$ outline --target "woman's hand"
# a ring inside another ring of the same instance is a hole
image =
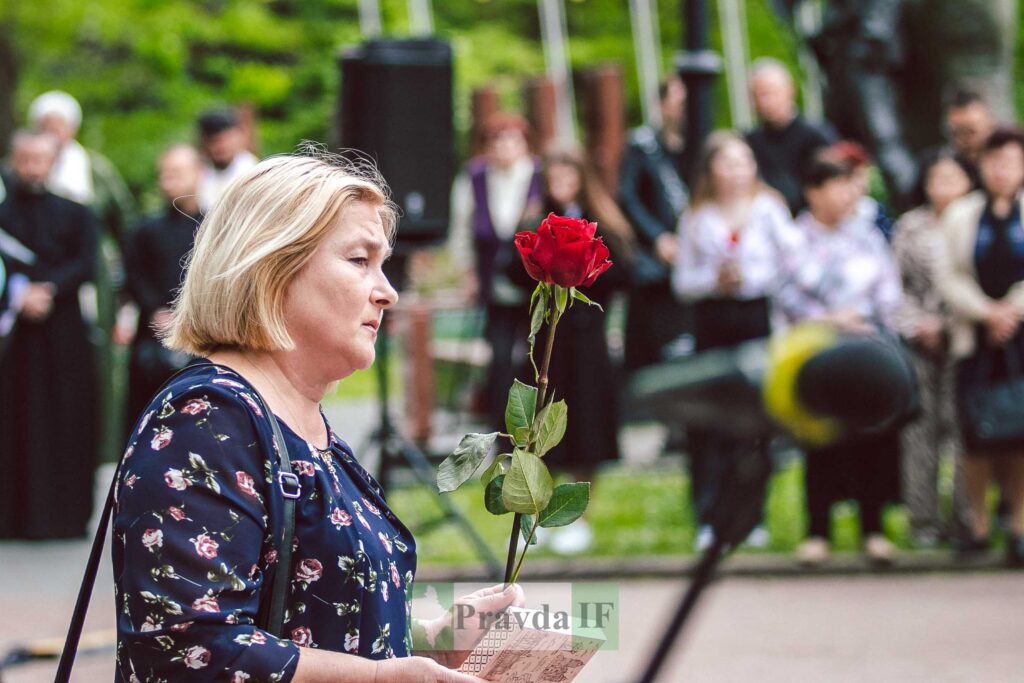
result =
[[[824,316],[823,320],[828,323],[835,325],[839,330],[848,334],[857,335],[870,335],[876,333],[876,328],[859,313],[855,310],[851,309],[845,309],[843,310],[834,312]]]
[[[429,658],[417,656],[382,660],[376,663],[376,668],[373,683],[486,683],[483,679],[448,668]]]
[[[525,606],[525,595],[521,586],[517,584],[497,584],[456,599],[452,609],[430,622],[424,624],[430,642],[436,642],[438,634],[450,627],[452,635],[452,649],[427,651],[422,653],[448,666],[455,668],[461,665],[483,637],[495,620],[497,614],[510,606],[521,607]]]
[[[1020,324],[1020,316],[1013,304],[1003,301],[998,301],[991,304],[986,314],[984,322],[987,330],[990,343],[994,345],[1002,345],[1009,341],[1015,334]]]
[[[941,352],[943,343],[943,321],[937,316],[926,316],[918,324],[914,338],[917,343],[927,352],[931,354],[936,355]]]
[[[731,259],[727,259],[722,264],[718,272],[717,282],[719,290],[726,294],[733,294],[738,291],[742,283],[742,277],[736,262]]]

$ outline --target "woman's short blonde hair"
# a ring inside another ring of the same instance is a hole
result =
[[[231,184],[199,227],[193,249],[187,258],[185,279],[175,299],[170,321],[161,332],[164,344],[171,349],[202,356],[223,348],[265,351],[294,349],[294,344],[286,328],[282,309],[287,288],[352,202],[366,202],[376,206],[389,242],[393,237],[397,223],[397,211],[388,194],[388,188],[372,163],[350,161],[308,144],[298,153],[269,156]]]

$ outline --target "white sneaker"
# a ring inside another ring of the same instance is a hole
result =
[[[714,542],[714,535],[713,528],[709,525],[704,525],[699,527],[694,544],[694,550],[697,552],[702,552],[708,549]]]
[[[745,541],[745,545],[754,549],[764,549],[769,545],[771,538],[767,529],[762,525],[757,525],[748,535]]]
[[[829,556],[830,548],[827,539],[819,536],[815,536],[807,539],[798,546],[795,553],[797,561],[802,565],[807,567],[818,566],[825,562]]]
[[[572,555],[582,553],[591,547],[593,543],[593,533],[589,524],[584,519],[580,519],[575,522],[552,533],[547,544],[551,551],[561,555]]]
[[[867,537],[864,546],[864,553],[868,560],[873,563],[879,565],[890,565],[894,562],[896,550],[894,545],[882,534],[872,534]]]

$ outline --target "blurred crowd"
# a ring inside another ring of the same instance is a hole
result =
[[[897,216],[888,205],[869,152],[857,142],[839,139],[827,122],[810,121],[799,112],[793,78],[783,63],[763,58],[750,67],[751,98],[760,122],[751,131],[716,131],[703,141],[696,165],[681,171],[692,153],[683,134],[686,87],[675,77],[661,85],[661,124],[631,130],[614,187],[605,186],[591,161],[577,148],[531,149],[531,131],[523,116],[497,112],[483,123],[483,153],[469,160],[452,187],[448,250],[468,299],[483,310],[491,358],[481,396],[482,413],[500,428],[512,378],[532,379],[525,356],[530,288],[512,243],[516,231],[535,227],[548,212],[595,220],[616,264],[586,294],[598,303],[621,302],[622,350],[609,343],[608,318],[590,307],[577,307],[558,329],[551,383],[569,405],[569,432],[548,461],[574,478],[591,479],[597,465],[619,457],[621,381],[639,369],[707,350],[728,348],[812,320],[848,335],[877,335],[901,346],[917,377],[919,408],[913,417],[885,432],[801,445],[808,530],[797,559],[812,566],[828,559],[834,503],[856,501],[865,553],[873,562],[892,562],[895,550],[882,524],[886,505],[906,504],[915,547],[949,545],[964,555],[986,552],[1001,534],[1009,562],[1020,565],[1024,551],[1024,437],[1004,439],[998,447],[963,430],[972,398],[994,382],[1018,380],[1024,360],[1024,221],[1024,134],[1012,124],[996,120],[980,91],[951,85],[944,104],[948,142],[920,158],[919,206]],[[156,160],[163,209],[140,219],[113,164],[75,140],[83,112],[70,94],[50,91],[33,101],[25,127],[14,134],[0,185],[0,252],[2,256],[0,325],[0,538],[82,537],[92,506],[92,476],[98,457],[98,375],[109,370],[94,349],[100,333],[130,347],[124,422],[129,426],[164,378],[190,360],[163,348],[154,332],[167,317],[198,223],[229,182],[258,161],[236,110],[207,111],[197,122],[198,145],[175,144]],[[667,447],[687,452],[699,550],[713,543],[712,517],[730,461],[752,448],[770,450],[773,444],[743,442],[714,431],[671,431]],[[593,535],[585,520],[541,540],[563,553],[584,551]],[[939,505],[942,473],[952,472],[951,506]],[[747,539],[752,547],[768,546],[770,531],[761,523]],[[999,483],[999,507],[988,505],[991,484]]]

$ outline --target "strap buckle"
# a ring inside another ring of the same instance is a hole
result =
[[[298,476],[292,472],[278,472],[278,481],[279,487],[283,496],[288,499],[297,499],[301,497],[302,487]]]

